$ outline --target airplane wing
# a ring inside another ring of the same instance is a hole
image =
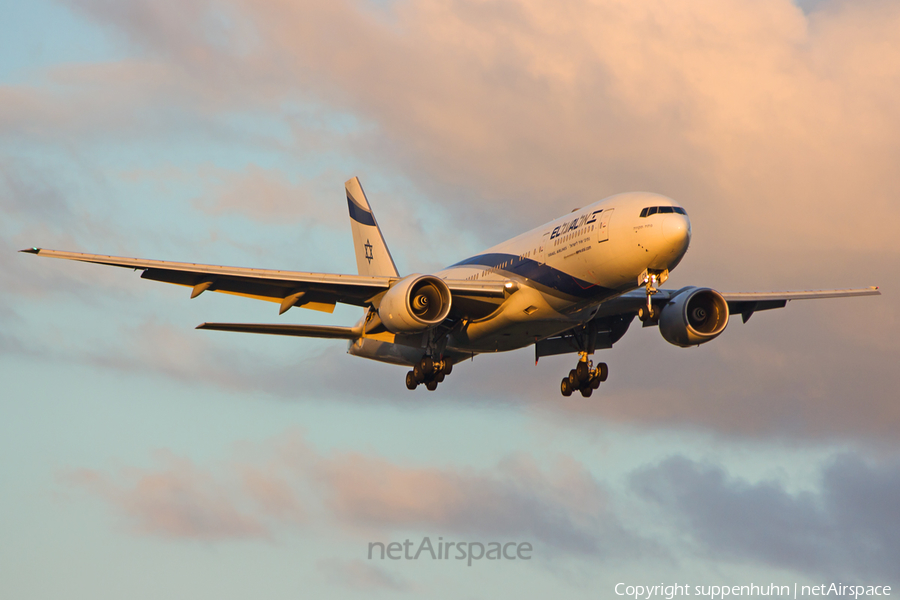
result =
[[[790,300],[835,298],[880,295],[879,289],[874,286],[858,289],[778,292],[753,292],[721,293],[729,306],[729,314],[740,314],[745,324],[754,312],[785,307]],[[646,306],[646,293],[642,288],[620,295],[601,304],[592,321],[596,349],[610,348],[624,335],[640,309]],[[577,338],[576,328],[557,335],[537,341],[535,345],[535,359],[545,356],[582,351]],[[655,307],[661,307],[682,290],[660,290],[651,298]],[[657,325],[654,320],[643,326]]]
[[[729,314],[741,314],[745,323],[753,312],[785,307],[788,301],[804,299],[817,299],[881,295],[877,286],[867,288],[834,290],[796,291],[778,292],[721,292],[729,307]],[[646,293],[642,288],[621,295],[602,304],[595,318],[601,318],[635,312],[646,305]],[[662,305],[682,290],[660,290],[652,296],[653,305]]]
[[[881,295],[877,285],[866,288],[856,289],[779,292],[757,292],[721,293],[729,305],[729,314],[741,314],[743,322],[746,323],[754,312],[759,311],[785,307],[788,301],[804,299],[820,299],[863,296]]]
[[[41,256],[142,270],[141,278],[192,287],[191,298],[195,298],[205,291],[211,291],[247,297],[281,304],[282,313],[295,305],[332,313],[336,302],[363,307],[371,305],[378,295],[387,290],[399,278],[383,276],[369,276],[300,272],[219,266],[99,255],[34,248],[21,251]],[[498,301],[504,298],[503,282],[481,282],[462,280],[445,280],[455,297]]]

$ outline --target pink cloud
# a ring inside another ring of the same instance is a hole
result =
[[[621,526],[606,506],[604,488],[579,464],[570,458],[563,458],[550,474],[539,468],[530,456],[514,456],[491,468],[482,470],[407,466],[357,454],[346,454],[322,460],[317,466],[316,474],[323,483],[324,498],[339,521],[362,531],[407,529],[444,531],[458,535],[467,534],[531,537],[564,550],[589,553],[603,553],[606,546],[600,540],[616,544],[626,555],[644,543]]]
[[[261,109],[278,113],[286,99],[349,113],[369,125],[341,146],[345,153],[400,167],[418,185],[462,216],[468,210],[507,212],[515,204],[513,219],[531,223],[556,213],[560,206],[628,189],[648,188],[681,198],[697,216],[716,215],[726,226],[716,242],[752,242],[761,255],[799,242],[823,250],[851,247],[876,252],[894,248],[888,224],[900,216],[892,199],[900,186],[891,158],[900,150],[900,110],[892,99],[900,92],[900,50],[891,40],[900,23],[900,12],[894,4],[874,1],[824,3],[806,15],[791,0],[598,3],[576,0],[548,4],[537,0],[392,2],[385,6],[342,0],[324,3],[242,0],[114,3],[107,0],[72,0],[72,6],[144,50],[167,77],[148,100],[127,95],[153,114],[155,106],[181,106],[201,118],[234,110]],[[869,210],[841,212],[842,236],[824,235],[850,197]],[[16,113],[35,103],[10,100],[11,122],[21,122]],[[116,91],[121,84],[110,72],[102,85]],[[309,128],[295,130],[294,144],[301,144]],[[790,225],[801,217],[809,225],[800,231]],[[98,111],[84,105],[78,112],[90,116]],[[82,86],[95,81],[82,73]],[[884,216],[874,224],[867,214]]]
[[[631,555],[639,549],[653,552],[653,546],[623,527],[607,505],[605,489],[581,464],[569,457],[561,457],[550,471],[540,468],[531,456],[515,455],[492,467],[480,469],[407,465],[351,452],[325,456],[306,445],[301,435],[290,433],[255,447],[243,446],[235,460],[220,468],[200,466],[164,451],[157,456],[158,467],[143,469],[130,468],[111,473],[90,469],[71,470],[63,480],[106,501],[135,533],[173,538],[209,540],[240,539],[272,539],[277,531],[331,521],[352,537],[416,530],[449,535],[497,536],[536,541],[570,553],[607,555],[613,547],[618,555]],[[349,566],[366,585],[390,585],[390,577]]]
[[[255,502],[262,513],[283,522],[303,522],[305,518],[305,512],[298,500],[297,493],[289,482],[270,468],[264,468],[248,465],[240,467],[240,483],[245,494]]]
[[[95,470],[81,469],[68,474],[67,479],[72,484],[83,488],[105,500],[125,517],[130,527],[137,532],[165,537],[195,539],[209,541],[225,539],[257,539],[270,537],[270,531],[261,520],[240,508],[233,492],[207,472],[197,468],[191,461],[166,453],[162,455],[163,467],[159,470],[132,469],[113,477]]]

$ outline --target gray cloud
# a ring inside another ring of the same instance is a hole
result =
[[[820,490],[791,494],[776,480],[753,483],[731,477],[720,467],[695,462],[680,456],[670,458],[657,465],[635,472],[631,479],[632,488],[643,497],[661,508],[665,516],[673,519],[675,531],[694,541],[704,558],[714,556],[738,562],[746,561],[849,581],[870,582],[875,578],[886,583],[898,581],[896,566],[900,560],[900,524],[895,509],[900,499],[900,463],[869,464],[856,455],[845,454],[837,457],[822,471]]]

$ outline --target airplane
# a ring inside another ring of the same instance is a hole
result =
[[[192,300],[208,290],[277,303],[280,315],[295,306],[332,313],[337,302],[363,308],[363,316],[353,327],[285,324],[203,323],[197,329],[347,340],[350,355],[411,367],[406,376],[406,387],[413,391],[421,384],[433,392],[456,364],[477,354],[508,351],[534,345],[536,362],[543,356],[576,353],[579,361],[560,382],[560,392],[567,397],[578,391],[586,398],[608,377],[608,365],[591,361],[596,350],[612,348],[637,317],[644,326],[657,326],[664,340],[679,347],[692,347],[711,341],[724,331],[731,315],[740,314],[744,324],[755,312],[784,307],[789,300],[881,295],[877,287],[819,291],[722,293],[707,287],[689,286],[674,290],[660,288],[685,255],[691,240],[691,222],[684,207],[664,195],[642,192],[623,193],[597,201],[433,273],[400,276],[362,186],[356,176],[344,183],[358,270],[357,275],[266,270],[139,259],[32,248],[20,251],[37,255],[142,270],[141,278],[190,287]]]

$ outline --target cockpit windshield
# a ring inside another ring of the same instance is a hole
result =
[[[660,213],[671,213],[687,215],[685,209],[675,206],[660,206],[656,207],[647,207],[641,210],[640,217],[643,218]]]

